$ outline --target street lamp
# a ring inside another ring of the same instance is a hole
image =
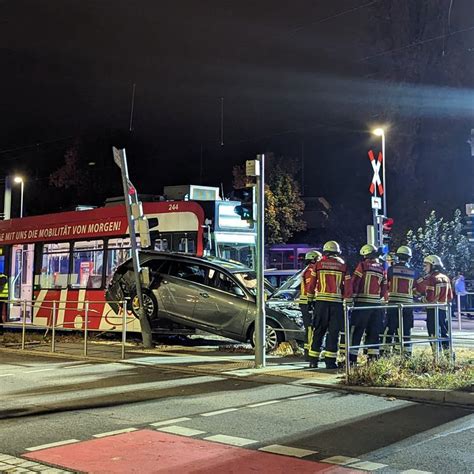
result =
[[[18,176],[17,176],[15,177],[14,178],[14,182],[21,185],[20,207],[20,218],[24,217],[23,216],[23,205],[24,185],[24,181],[22,177]]]
[[[385,150],[385,132],[383,128],[377,128],[372,131],[374,135],[382,137],[382,170],[383,178],[382,176],[383,192],[383,215],[387,217],[386,193],[387,195],[386,189],[385,166],[386,159]]]

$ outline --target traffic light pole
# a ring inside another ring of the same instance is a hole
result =
[[[257,155],[257,163],[259,167],[256,178],[257,223],[256,267],[257,287],[256,304],[257,302],[257,312],[255,320],[255,368],[261,368],[265,367],[265,333],[266,325],[265,304],[264,281],[264,211],[265,207],[264,196],[265,179],[264,178],[264,155]]]

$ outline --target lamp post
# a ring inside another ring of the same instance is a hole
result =
[[[385,132],[383,128],[377,128],[373,130],[373,134],[382,138],[382,171],[383,177],[382,175],[383,195],[383,214],[386,218],[387,215],[386,194],[386,185],[385,164],[386,160],[385,149]]]
[[[22,177],[18,176],[17,175],[14,179],[14,182],[18,184],[20,184],[21,188],[20,193],[21,191],[20,200],[20,218],[24,217],[23,216],[23,207],[24,187],[24,181]]]

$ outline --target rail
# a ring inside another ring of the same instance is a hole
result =
[[[434,347],[435,362],[439,362],[440,346],[443,342],[448,342],[449,352],[449,359],[452,364],[454,363],[454,355],[452,341],[452,333],[451,304],[409,303],[411,304],[387,304],[364,306],[356,306],[344,304],[344,327],[345,357],[345,374],[346,382],[348,382],[351,367],[350,354],[350,349],[366,349],[383,346],[400,346],[400,353],[403,357],[406,345],[429,343]],[[393,342],[388,343],[368,344],[350,345],[350,319],[349,314],[354,311],[366,310],[370,309],[372,310],[377,309],[384,310],[396,308],[398,312],[398,343],[393,337]],[[426,337],[415,339],[405,340],[404,331],[403,310],[406,308],[434,308],[435,312],[434,319],[434,330],[436,337]],[[439,313],[440,309],[446,310],[447,328],[447,337],[439,337],[440,332],[439,321]]]

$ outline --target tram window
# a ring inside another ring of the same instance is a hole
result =
[[[69,270],[70,252],[70,245],[67,241],[60,243],[48,243],[44,244],[41,259],[41,267],[40,274],[35,276],[35,283],[40,285],[41,288],[48,289],[58,289],[67,288]]]
[[[104,252],[104,244],[103,240],[92,240],[90,241],[80,241],[74,243],[73,251],[72,272],[70,275],[70,284],[72,288],[84,288],[99,289],[102,285],[102,279]]]
[[[173,251],[187,253],[196,254],[196,246],[197,234],[194,232],[186,232],[182,233],[173,233]]]
[[[107,262],[106,273],[106,286],[111,281],[112,277],[116,270],[118,266],[119,266],[131,257],[131,247],[130,238],[116,238],[108,240]]]

